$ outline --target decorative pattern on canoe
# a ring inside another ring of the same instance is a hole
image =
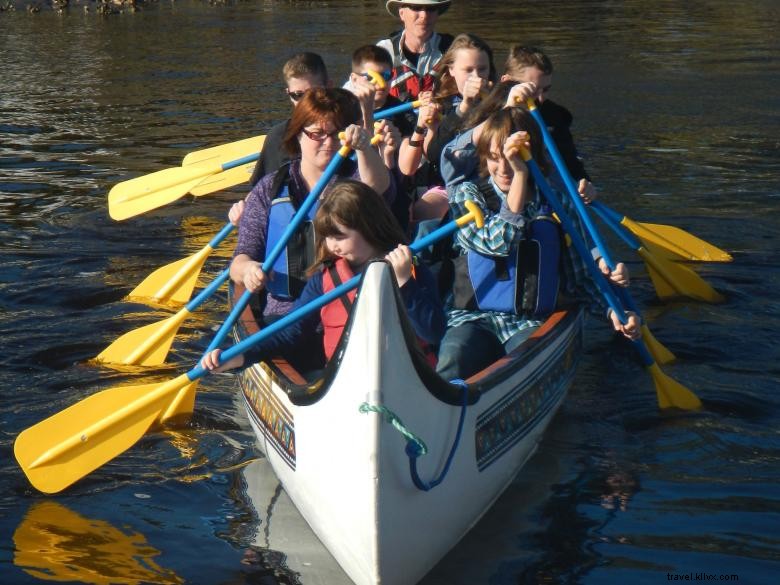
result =
[[[574,375],[582,344],[581,329],[575,326],[568,338],[536,370],[536,375],[528,378],[520,386],[477,417],[475,434],[477,470],[482,471],[496,461],[535,428],[538,421],[549,413],[564,395]]]
[[[292,415],[274,395],[271,388],[271,384],[282,385],[276,377],[266,365],[262,363],[244,370],[241,375],[241,385],[248,412],[257,426],[262,432],[268,443],[294,471],[296,467],[295,434],[294,420]]]

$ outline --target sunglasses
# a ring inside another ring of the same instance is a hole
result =
[[[440,8],[435,6],[410,5],[405,5],[401,6],[416,12],[422,11],[427,12],[440,12]]]
[[[285,88],[285,91],[288,96],[294,101],[299,101],[305,94],[307,90],[297,91],[292,91],[288,89],[290,88]]]
[[[377,73],[387,82],[389,82],[392,78],[393,73],[392,70],[387,70],[380,72],[375,72]],[[370,81],[371,77],[368,73],[361,73],[361,75]]]
[[[337,137],[340,131],[341,130],[336,130],[330,133],[328,133],[322,130],[310,131],[302,127],[301,131],[311,140],[317,142],[324,142],[327,138],[332,137]]]

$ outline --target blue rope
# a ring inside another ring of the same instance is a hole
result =
[[[449,470],[458,446],[462,434],[468,402],[468,387],[464,380],[458,379],[450,382],[461,386],[463,398],[458,427],[454,441],[446,462],[442,471],[438,478],[429,482],[423,481],[420,477],[417,470],[417,458],[424,453],[419,451],[415,443],[411,442],[407,442],[406,449],[406,453],[409,458],[410,468],[410,472],[414,485],[419,489],[423,491],[429,491],[441,483],[446,476]]]

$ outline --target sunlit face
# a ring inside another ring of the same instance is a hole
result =
[[[329,119],[325,119],[308,124],[298,136],[301,153],[302,164],[311,165],[320,170],[324,170],[340,147],[338,136],[340,129]]]
[[[325,245],[329,252],[338,257],[343,258],[353,267],[361,267],[370,260],[378,255],[376,250],[366,241],[362,234],[358,231],[344,226],[338,222],[334,222],[340,233],[332,236],[325,237]]]
[[[499,189],[504,193],[508,193],[514,174],[512,167],[502,153],[503,146],[494,138],[491,143],[490,148],[490,153],[486,162],[486,166],[489,174]]]
[[[552,89],[552,74],[546,74],[540,69],[536,67],[526,67],[517,74],[511,77],[505,75],[506,79],[501,80],[510,80],[518,83],[533,82],[538,88],[534,98],[537,102],[542,103],[546,98],[546,94]]]
[[[432,36],[439,14],[438,8],[430,6],[422,6],[406,5],[399,8],[399,16],[404,26],[404,30],[409,34],[417,38],[426,39]]]
[[[294,106],[303,97],[303,93],[311,88],[324,87],[325,83],[318,76],[310,75],[305,75],[298,77],[292,77],[287,80],[287,85],[286,92],[292,103]]]
[[[490,64],[488,55],[484,52],[477,49],[469,48],[464,48],[456,51],[452,65],[449,68],[449,73],[454,79],[457,87],[458,93],[462,95],[466,81],[473,73],[484,79],[488,79],[490,72]]]

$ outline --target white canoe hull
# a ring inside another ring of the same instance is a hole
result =
[[[246,369],[240,380],[249,418],[261,448],[289,496],[318,537],[357,585],[413,585],[464,535],[499,496],[533,452],[570,385],[581,348],[582,314],[558,313],[526,344],[520,358],[509,356],[489,371],[468,380],[475,403],[467,406],[462,433],[450,467],[441,484],[426,492],[416,488],[411,478],[405,438],[377,412],[361,410],[361,405],[384,408],[396,415],[429,449],[416,463],[422,481],[430,481],[440,476],[455,440],[462,409],[458,387],[450,387],[452,404],[445,403],[428,390],[431,382],[407,349],[403,320],[391,271],[382,263],[373,263],[366,272],[347,332],[323,386],[308,395],[292,385],[277,367],[262,364]]]

